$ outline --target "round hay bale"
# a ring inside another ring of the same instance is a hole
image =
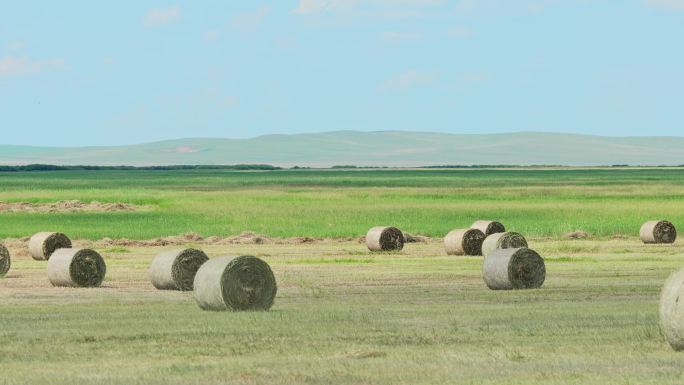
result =
[[[486,237],[482,245],[482,254],[486,256],[497,249],[519,248],[528,246],[526,239],[521,234],[514,232],[504,232],[502,233],[498,233],[492,234]]]
[[[61,248],[71,248],[72,246],[71,240],[64,234],[56,232],[39,232],[32,236],[29,241],[29,252],[33,259],[38,260],[49,260],[54,251]]]
[[[0,244],[0,277],[2,277],[9,271],[11,263],[10,254],[7,248],[4,247],[4,245]]]
[[[655,244],[672,243],[676,240],[677,234],[675,226],[669,221],[662,220],[660,221],[649,221],[643,224],[640,230],[640,237],[643,242],[647,244]]]
[[[403,248],[405,240],[402,231],[395,227],[383,226],[372,227],[367,233],[366,238],[366,244],[370,251],[389,251],[400,250]]]
[[[277,290],[276,280],[270,267],[265,261],[253,256],[245,256],[231,257],[227,256],[210,259],[200,267],[195,276],[193,294],[196,302],[201,309],[218,311],[225,310],[241,311],[246,310],[267,310],[272,306]]]
[[[193,281],[198,269],[204,263],[209,259],[205,253],[201,250],[189,248],[183,249],[170,250],[159,253],[155,258],[150,266],[149,274],[151,281],[155,288],[162,290],[174,290],[189,291],[193,290]]]
[[[481,231],[477,229],[457,229],[449,232],[444,239],[444,244],[447,255],[467,255],[471,256],[482,255],[482,243],[485,238],[485,234]]]
[[[545,264],[543,258],[536,252],[528,248],[520,248],[498,249],[485,256],[483,267],[483,274],[486,285],[491,289],[496,290],[525,289],[541,287],[545,279]]]
[[[480,230],[487,236],[496,233],[500,233],[505,232],[505,228],[503,224],[499,222],[495,221],[481,220],[476,220],[471,226],[471,228]]]
[[[89,249],[78,249],[62,248],[55,251],[48,261],[48,277],[53,286],[80,287],[98,287],[102,282],[106,273],[106,266],[104,261],[100,254],[93,250]]]
[[[684,350],[684,268],[672,274],[666,281],[662,290],[660,300],[660,322],[661,328],[668,342],[674,350],[679,351]]]

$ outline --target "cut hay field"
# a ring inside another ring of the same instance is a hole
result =
[[[667,275],[684,265],[684,238],[671,245],[643,245],[638,239],[639,225],[648,219],[667,218],[684,229],[684,169],[518,170],[313,170],[262,172],[190,171],[124,171],[0,173],[0,202],[51,203],[64,200],[96,201],[144,206],[138,211],[56,212],[0,212],[0,238],[22,238],[45,229],[68,233],[79,246],[96,246],[102,238],[147,239],[190,232],[224,237],[252,230],[274,240],[259,244],[185,244],[203,248],[209,256],[252,254],[270,263],[280,288],[270,312],[201,312],[188,293],[154,290],[146,273],[153,256],[172,247],[98,246],[109,268],[101,289],[54,288],[47,279],[45,261],[32,261],[17,239],[6,241],[13,255],[11,271],[0,281],[0,384],[498,384],[684,384],[684,354],[672,351],[658,328],[658,296]],[[440,237],[453,228],[470,225],[477,218],[499,219],[511,229],[527,235],[530,246],[546,258],[547,279],[541,289],[520,291],[490,291],[481,276],[482,257],[445,256]],[[410,232],[434,237],[427,243],[408,243],[400,253],[371,253],[355,239],[373,225],[392,224]],[[590,233],[589,239],[568,240],[564,233],[579,229]],[[323,238],[300,244],[288,237],[303,237]]]
[[[211,257],[229,253],[252,253],[271,263],[280,287],[274,306],[269,312],[221,313],[200,311],[189,293],[154,290],[147,277],[147,268],[154,255],[165,248],[119,248],[102,250],[110,271],[101,289],[52,288],[46,278],[45,263],[17,257],[8,276],[0,281],[1,332],[0,357],[3,384],[442,384],[681,384],[684,379],[684,354],[673,352],[661,336],[657,322],[657,296],[667,274],[684,264],[684,246],[642,246],[635,237],[627,240],[593,241],[555,241],[532,239],[530,244],[546,256],[547,283],[540,290],[497,292],[486,289],[481,277],[481,257],[445,257],[440,243],[410,244],[400,253],[371,256],[359,242],[324,242],[311,244],[210,246],[205,248]]]

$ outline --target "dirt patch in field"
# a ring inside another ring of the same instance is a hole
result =
[[[589,234],[586,232],[581,230],[578,230],[565,234],[565,237],[571,239],[585,239],[589,237]]]
[[[53,212],[109,212],[134,211],[150,209],[150,206],[135,205],[126,203],[115,202],[113,203],[104,203],[96,201],[89,202],[85,202],[78,200],[66,200],[50,203],[7,202],[0,202],[0,212],[26,212],[30,213]]]

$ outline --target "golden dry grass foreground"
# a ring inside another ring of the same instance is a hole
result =
[[[209,256],[253,254],[270,263],[280,286],[274,307],[269,312],[205,312],[196,307],[190,292],[158,291],[150,284],[146,271],[155,254],[170,247],[113,247],[100,249],[109,268],[103,287],[93,289],[53,288],[47,280],[45,261],[34,261],[13,248],[12,270],[0,282],[0,359],[3,384],[428,384],[678,384],[684,382],[684,355],[672,351],[658,330],[657,299],[665,277],[683,264],[684,247],[679,244],[663,246],[641,244],[635,236],[625,239],[562,240],[532,237],[529,244],[546,258],[547,279],[542,289],[522,291],[488,291],[481,277],[482,257],[446,257],[440,240],[406,245],[403,252],[372,254],[358,241],[274,244],[202,245]]]

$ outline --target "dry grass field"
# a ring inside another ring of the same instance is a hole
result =
[[[274,306],[270,312],[222,313],[200,311],[189,293],[155,290],[149,282],[146,271],[154,255],[167,247],[117,248],[102,251],[109,269],[105,283],[98,289],[52,288],[46,277],[45,263],[23,257],[14,259],[12,271],[0,282],[2,321],[0,352],[4,384],[299,384],[303,383],[370,384],[427,384],[450,383],[485,384],[674,384],[684,382],[684,356],[673,352],[658,331],[657,298],[664,279],[683,262],[684,246],[643,246],[636,238],[560,241],[539,238],[529,242],[546,257],[547,280],[540,290],[498,292],[488,290],[482,281],[480,257],[446,257],[439,242],[410,244],[400,253],[372,255],[358,241],[291,244],[236,245],[204,247],[210,256],[253,253],[271,263],[280,287]]]
[[[520,170],[228,172],[73,172],[0,174],[0,200],[14,211],[0,212],[0,233],[12,253],[12,268],[0,282],[0,384],[444,384],[684,384],[684,356],[668,347],[658,327],[658,295],[667,276],[684,265],[683,241],[668,246],[644,245],[637,239],[638,227],[645,219],[668,218],[676,224],[684,224],[682,170]],[[265,235],[259,241],[207,243],[190,239],[181,246],[201,247],[211,256],[253,254],[270,263],[280,287],[270,312],[208,312],[198,309],[190,293],[154,290],[146,271],[156,253],[175,246],[154,246],[163,242],[118,242],[123,238],[142,240],[191,232],[226,240],[248,230]],[[500,219],[512,230],[522,232],[546,260],[547,278],[541,290],[488,291],[481,276],[482,257],[446,257],[440,239],[449,229],[466,226],[478,218]],[[25,249],[25,237],[42,230],[62,230],[77,240],[76,246],[92,246],[103,254],[109,269],[102,287],[94,289],[54,288],[47,279],[46,262],[31,260]],[[408,243],[402,252],[372,254],[357,240],[371,225],[394,224],[405,230],[432,237],[428,243]],[[52,210],[57,201],[78,200],[105,210]],[[589,232],[587,239],[571,240],[564,233],[578,229]]]

